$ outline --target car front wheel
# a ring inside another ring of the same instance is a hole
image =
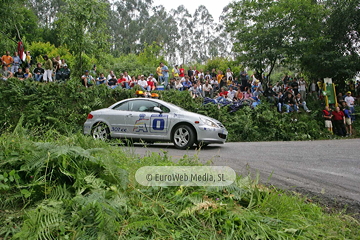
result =
[[[109,139],[110,139],[110,131],[108,126],[104,123],[97,123],[92,129],[92,135],[94,139],[99,139],[105,141]]]
[[[179,125],[181,126],[177,126],[173,134],[173,142],[176,148],[181,149],[183,150],[193,146],[193,145],[195,141],[195,135],[194,130],[190,127],[186,125]]]

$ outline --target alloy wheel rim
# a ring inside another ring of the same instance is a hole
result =
[[[174,138],[176,145],[183,147],[187,145],[188,144],[190,135],[188,130],[184,128],[180,128],[175,131]]]
[[[101,126],[97,126],[94,130],[93,132],[93,136],[95,139],[99,139],[104,140],[107,138],[107,132],[105,127]]]

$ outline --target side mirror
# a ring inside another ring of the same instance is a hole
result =
[[[164,112],[158,107],[154,107],[154,109],[152,109],[156,112],[160,113],[160,114]]]

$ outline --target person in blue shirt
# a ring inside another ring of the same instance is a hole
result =
[[[191,89],[190,88],[192,85],[191,80],[190,82],[188,75],[186,78],[185,76],[185,81],[182,83],[184,91],[185,90]]]
[[[13,63],[11,67],[11,71],[13,74],[19,71],[18,70],[18,69],[22,63],[21,59],[18,55],[18,51],[17,53],[15,50],[13,58]]]
[[[163,77],[162,75],[162,77],[164,81],[164,88],[165,90],[168,84],[169,72],[168,67],[161,62],[160,65]]]
[[[352,125],[351,114],[350,107],[347,106],[346,102],[342,102],[343,111],[345,116],[345,124],[346,128],[347,136],[351,136],[352,134]]]

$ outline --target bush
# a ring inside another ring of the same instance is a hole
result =
[[[64,84],[52,83],[45,84],[36,82],[22,81],[15,79],[0,82],[0,97],[7,100],[0,103],[0,109],[3,114],[0,117],[0,124],[3,130],[12,130],[22,115],[24,116],[24,124],[29,127],[40,127],[45,130],[54,129],[62,133],[73,133],[81,130],[88,113],[93,110],[107,107],[118,101],[135,96],[135,90],[111,89],[103,85],[86,88],[80,85],[80,81],[74,79]],[[228,107],[223,107],[219,109],[217,105],[211,104],[203,105],[202,99],[192,99],[188,91],[158,91],[162,99],[175,104],[187,110],[209,116],[222,122],[229,132],[228,141],[249,141],[308,140],[324,138],[321,110],[314,110],[311,114],[303,113],[281,114],[273,107],[264,101],[254,109],[246,106],[231,114]],[[310,102],[311,107],[316,105]]]

